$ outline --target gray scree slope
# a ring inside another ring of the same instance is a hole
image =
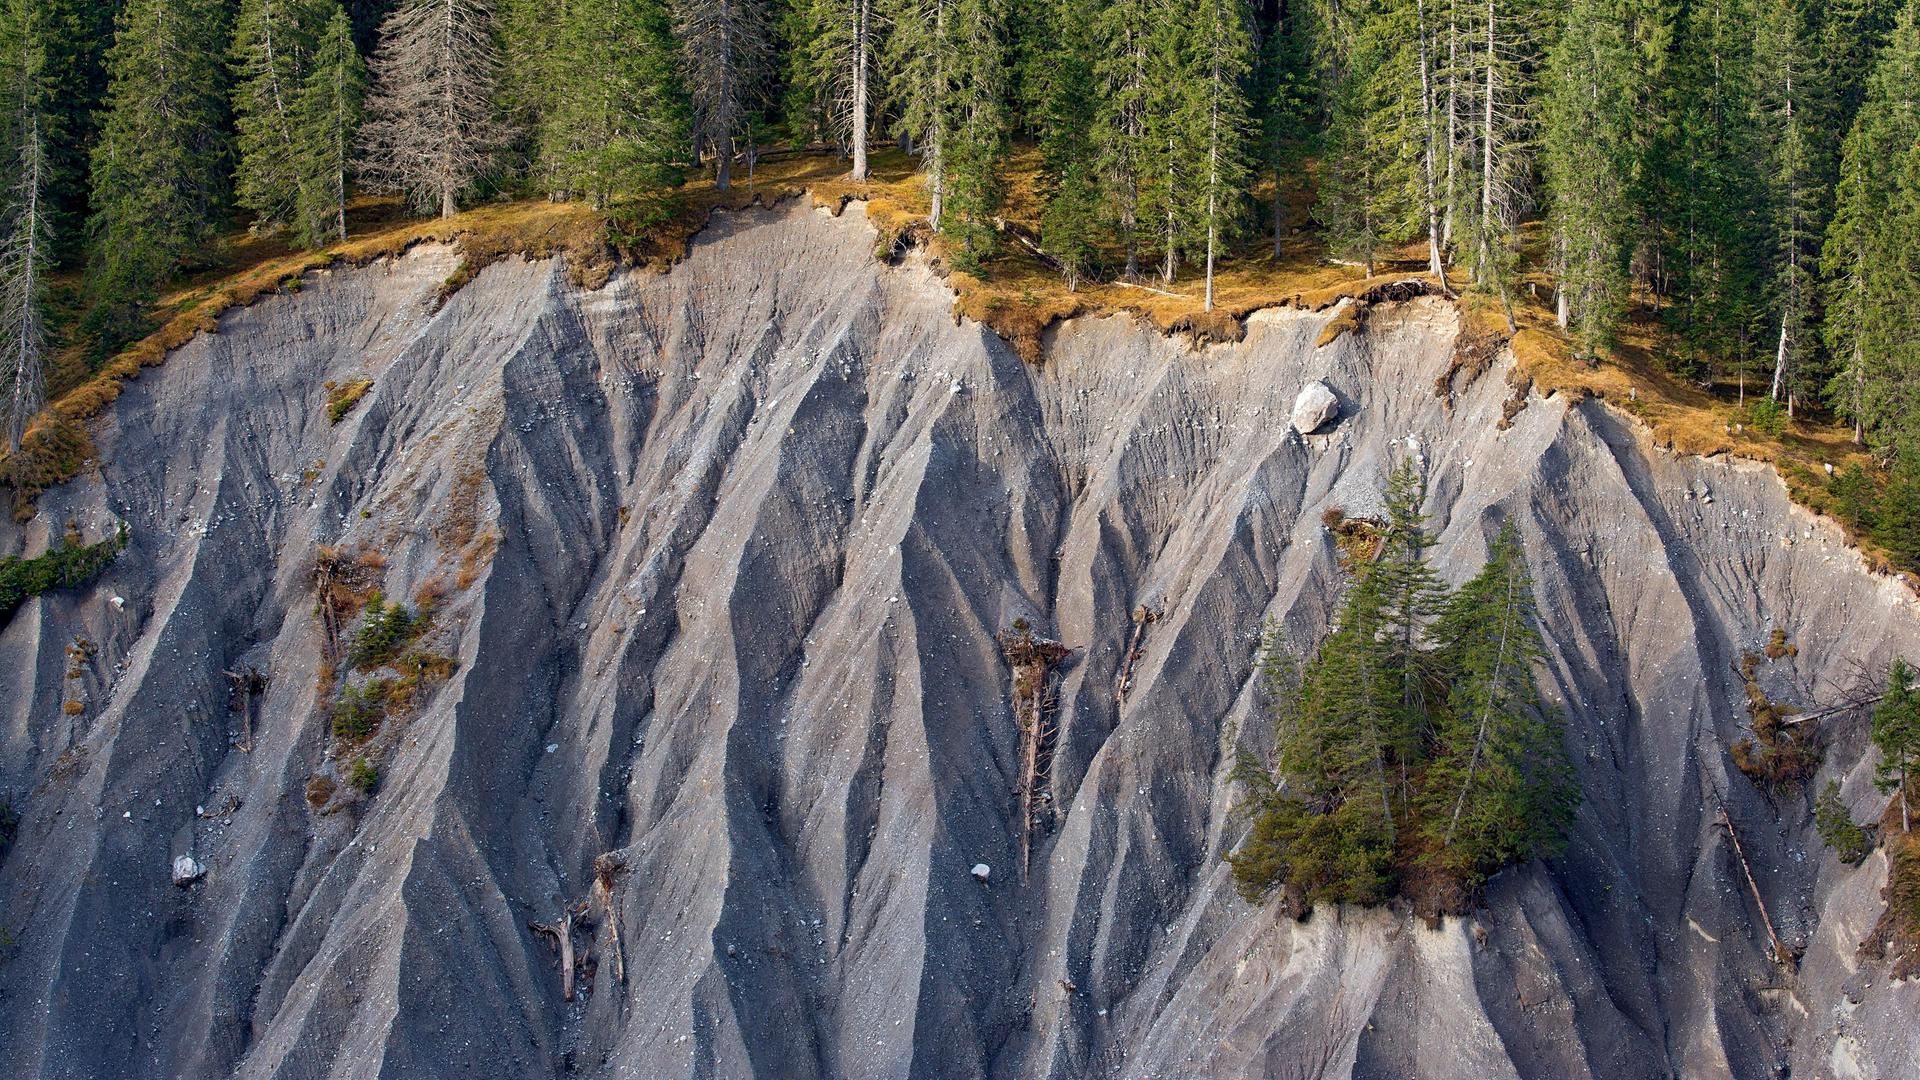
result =
[[[1745,723],[1736,658],[1781,626],[1801,650],[1768,670],[1784,697],[1846,680],[1850,663],[1920,653],[1914,598],[1865,570],[1831,527],[1792,507],[1766,468],[1665,455],[1603,407],[1537,399],[1502,433],[1503,368],[1461,389],[1451,411],[1431,393],[1457,330],[1451,309],[1429,300],[1380,311],[1363,334],[1312,347],[1326,314],[1263,313],[1242,345],[1193,351],[1118,317],[1064,325],[1042,370],[950,313],[948,293],[924,266],[878,267],[865,223],[792,205],[719,218],[669,276],[629,275],[584,294],[550,263],[499,264],[434,311],[457,255],[433,247],[239,311],[133,384],[99,427],[100,473],[48,495],[34,524],[0,524],[0,551],[38,551],[70,519],[95,537],[126,520],[133,546],[95,587],[29,603],[0,636],[0,780],[24,818],[0,876],[0,1072],[15,1077],[1399,1077],[1920,1076],[1920,992],[1854,960],[1854,946],[1879,915],[1884,859],[1847,871],[1817,846],[1803,798],[1770,803],[1730,769],[1725,749]],[[1482,914],[1433,929],[1393,912],[1323,911],[1301,924],[1237,900],[1219,856],[1236,841],[1232,755],[1270,741],[1252,668],[1263,622],[1310,643],[1337,602],[1336,557],[1319,519],[1328,506],[1364,513],[1393,462],[1411,451],[1425,462],[1440,566],[1456,582],[1473,571],[1500,520],[1521,527],[1552,648],[1543,685],[1564,710],[1586,798],[1566,857],[1500,877]],[[320,543],[382,551],[389,596],[447,581],[434,640],[461,669],[399,733],[375,797],[321,817],[302,798],[325,753],[311,569]],[[1020,747],[995,634],[1020,616],[1077,649],[1061,676],[1050,829],[1021,884],[1015,797]],[[603,961],[575,1004],[561,1003],[554,950],[526,927],[589,892],[595,855],[625,855],[617,906],[628,981]],[[1712,806],[1723,791],[1783,936],[1808,948],[1798,976],[1779,974]],[[1827,765],[1862,818],[1877,804],[1859,723],[1838,728]],[[251,664],[271,675],[250,753],[239,748],[224,673]],[[1288,428],[1295,394],[1316,378],[1342,396],[1340,423],[1305,441]],[[1158,610],[1123,706],[1112,691],[1138,605]],[[374,389],[337,428],[326,423],[323,382],[366,376]],[[168,883],[182,853],[209,868],[191,889]],[[75,638],[98,644],[67,678]]]

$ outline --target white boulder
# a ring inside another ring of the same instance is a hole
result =
[[[985,883],[989,880],[990,874],[990,868],[988,864],[982,863],[976,863],[971,870],[971,874],[978,882]]]
[[[1302,435],[1310,435],[1322,429],[1338,416],[1340,409],[1338,398],[1323,381],[1315,380],[1302,388],[1293,407],[1291,422],[1293,429]]]
[[[180,855],[174,860],[172,866],[172,881],[175,886],[187,887],[207,874],[206,867],[189,855]]]

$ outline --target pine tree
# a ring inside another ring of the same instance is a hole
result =
[[[869,178],[868,136],[874,104],[875,43],[877,39],[876,0],[794,0],[790,80],[804,97],[821,104],[834,137],[842,141],[852,159],[851,180],[862,183]]]
[[[1273,258],[1282,258],[1288,211],[1286,196],[1289,177],[1300,169],[1313,141],[1315,104],[1310,67],[1306,58],[1306,36],[1300,25],[1302,18],[1291,8],[1285,8],[1281,20],[1263,37],[1255,95],[1260,166],[1272,173],[1274,182],[1271,203]]]
[[[1481,0],[1469,8],[1471,89],[1477,96],[1467,123],[1477,156],[1464,166],[1473,182],[1458,193],[1463,199],[1455,211],[1464,230],[1463,241],[1475,286],[1498,296],[1510,331],[1517,329],[1510,297],[1511,282],[1517,271],[1519,224],[1532,205],[1533,76],[1538,66],[1538,12],[1528,0]]]
[[[659,194],[680,180],[672,162],[685,143],[686,123],[678,92],[670,17],[661,0],[571,0],[557,35],[555,68],[572,73],[557,87],[536,136],[542,175],[556,195],[587,198],[597,210],[609,208],[619,196],[639,197],[641,207],[653,214],[660,210]]]
[[[1762,173],[1767,179],[1767,228],[1771,249],[1771,299],[1776,315],[1777,329],[1770,398],[1786,403],[1791,416],[1804,389],[1810,382],[1806,368],[1811,361],[1814,247],[1824,219],[1824,156],[1821,135],[1826,103],[1805,14],[1798,0],[1760,0],[1754,47],[1755,120],[1767,151]]]
[[[1542,161],[1549,202],[1552,265],[1557,275],[1559,325],[1571,331],[1581,356],[1590,357],[1609,344],[1627,305],[1632,199],[1637,154],[1631,127],[1641,93],[1635,82],[1639,59],[1628,36],[1629,26],[1616,0],[1572,0],[1561,36],[1549,56]]]
[[[1577,795],[1558,725],[1537,695],[1532,670],[1544,657],[1531,585],[1517,531],[1509,522],[1491,544],[1487,565],[1452,597],[1434,627],[1438,666],[1449,675],[1448,704],[1436,735],[1437,755],[1424,774],[1420,799],[1431,860],[1436,868],[1473,888],[1497,867],[1554,853],[1570,821]]]
[[[0,107],[5,136],[0,151],[7,154],[4,188],[6,201],[0,209],[0,427],[6,449],[17,449],[29,421],[44,405],[44,380],[46,276],[52,256],[52,215],[47,195],[53,175],[46,147],[47,57],[43,23],[33,0],[5,0],[0,3]]]
[[[1203,133],[1206,157],[1199,185],[1203,205],[1198,216],[1205,236],[1205,310],[1211,311],[1215,303],[1215,274],[1218,251],[1237,231],[1238,209],[1245,197],[1250,173],[1248,149],[1250,124],[1246,85],[1252,71],[1251,38],[1243,0],[1202,0],[1197,14],[1193,85],[1197,95],[1190,111],[1197,128],[1195,143]]]
[[[184,257],[198,250],[211,229],[213,212],[224,196],[224,83],[219,68],[224,21],[218,0],[130,0],[120,15],[108,63],[111,79],[100,141],[93,151],[91,233],[94,250],[93,288],[112,306],[134,304],[176,269]]]
[[[1354,28],[1351,38],[1337,53],[1344,58],[1331,85],[1331,103],[1315,217],[1326,227],[1328,248],[1336,258],[1361,263],[1371,277],[1382,250],[1411,237],[1418,211],[1414,196],[1419,186],[1409,153],[1408,119],[1418,116],[1418,65],[1407,44],[1412,38],[1407,17],[1413,9],[1397,0],[1377,0],[1375,5],[1344,20]]]
[[[891,29],[884,55],[902,131],[918,150],[927,180],[930,201],[929,224],[936,233],[942,228],[949,177],[950,94],[953,60],[948,45],[957,0],[882,0]]]
[[[492,0],[404,0],[381,25],[380,40],[371,64],[373,85],[361,134],[358,174],[375,190],[403,194],[418,211],[450,217],[458,211],[458,198],[491,172],[509,133],[495,116],[499,61],[493,38]]]
[[[1910,290],[1918,282],[1904,279],[1911,260],[1901,232],[1909,227],[1906,216],[1894,205],[1903,188],[1901,164],[1908,149],[1920,141],[1920,2],[1910,0],[1902,8],[1865,84],[1863,101],[1842,146],[1834,212],[1826,233],[1821,262],[1826,305],[1823,326],[1826,343],[1838,362],[1825,394],[1835,411],[1853,422],[1855,442],[1864,444],[1869,431],[1881,438],[1891,417],[1903,411],[1897,404],[1916,369],[1908,330],[1916,311]]]
[[[1094,136],[1100,181],[1125,255],[1124,276],[1130,280],[1139,277],[1143,222],[1144,189],[1150,165],[1148,132],[1149,88],[1154,78],[1150,47],[1156,12],[1150,0],[1115,0],[1100,7],[1094,25],[1098,45],[1094,71],[1098,95]]]
[[[984,260],[997,250],[998,230],[996,219],[1006,196],[1002,170],[1008,146],[1008,122],[1005,112],[1006,95],[1005,12],[1001,0],[955,0],[949,25],[951,36],[943,46],[952,56],[945,106],[949,114],[948,180],[941,226],[962,245],[952,255],[956,267],[978,273]]]
[[[1095,64],[1097,41],[1094,35],[1098,8],[1093,0],[1059,0],[1053,5],[1050,38],[1057,45],[1048,62],[1034,77],[1038,80],[1041,175],[1040,193],[1044,206],[1041,225],[1041,245],[1058,265],[1069,291],[1075,291],[1097,263],[1100,232],[1100,189],[1095,161]]]
[[[337,6],[317,41],[309,72],[294,107],[294,136],[299,166],[296,216],[297,239],[304,247],[317,248],[346,237],[346,206],[353,145],[362,116],[367,73],[352,36],[352,24],[345,9]]]
[[[716,187],[723,191],[730,187],[732,162],[765,91],[772,46],[769,16],[764,0],[677,0],[674,25],[682,50],[684,82],[692,102],[692,131],[696,145],[714,153]]]
[[[1675,50],[1677,62],[1670,89],[1676,121],[1659,156],[1669,170],[1659,178],[1661,201],[1671,209],[1673,250],[1663,257],[1674,269],[1675,306],[1668,312],[1683,365],[1736,375],[1744,401],[1746,378],[1764,313],[1756,302],[1764,283],[1753,253],[1761,246],[1753,225],[1765,214],[1757,195],[1765,189],[1753,163],[1758,159],[1751,125],[1753,12],[1747,0],[1702,0],[1686,9]]]
[[[235,25],[231,59],[234,78],[235,167],[235,202],[255,215],[256,227],[288,224],[294,220],[302,182],[302,164],[296,135],[298,97],[305,84],[323,13],[312,0],[242,0]]]
[[[1891,666],[1886,692],[1873,712],[1871,738],[1880,755],[1875,774],[1876,785],[1881,792],[1898,792],[1902,832],[1911,832],[1913,818],[1907,801],[1911,774],[1920,768],[1920,689],[1915,686],[1915,673],[1904,659],[1896,659]]]

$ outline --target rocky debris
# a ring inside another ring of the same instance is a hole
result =
[[[1338,416],[1340,409],[1338,397],[1324,381],[1315,380],[1305,385],[1296,396],[1291,415],[1291,428],[1302,435],[1311,435],[1319,432]]]
[[[1776,807],[1727,762],[1748,719],[1736,650],[1782,625],[1801,651],[1777,662],[1801,686],[1846,685],[1852,666],[1920,652],[1913,600],[1837,544],[1776,545],[1795,512],[1766,466],[1651,453],[1646,436],[1600,403],[1537,398],[1501,432],[1508,365],[1433,397],[1454,352],[1453,309],[1427,298],[1370,311],[1364,347],[1313,348],[1319,316],[1251,320],[1245,341],[1197,351],[1123,318],[1063,323],[1040,369],[951,314],[952,296],[920,262],[881,269],[857,209],[836,220],[794,205],[718,217],[671,273],[623,275],[587,294],[551,263],[505,260],[432,311],[459,256],[435,245],[250,305],[131,383],[93,430],[100,469],[43,497],[41,522],[0,521],[0,551],[24,550],[50,522],[128,519],[134,544],[102,586],[33,607],[0,633],[0,780],[22,822],[0,872],[0,994],[7,1076],[392,1076],[1153,1078],[1179,1076],[1609,1077],[1818,1075],[1834,1061],[1863,1076],[1901,1076],[1919,1049],[1920,982],[1891,983],[1852,951],[1883,908],[1884,857],[1839,867],[1799,814]],[[1311,649],[1343,586],[1325,515],[1377,513],[1380,482],[1414,446],[1425,459],[1439,573],[1464,580],[1503,520],[1522,530],[1548,641],[1542,690],[1561,714],[1586,801],[1564,856],[1496,876],[1474,921],[1430,928],[1394,910],[1321,912],[1299,923],[1238,899],[1220,855],[1242,836],[1233,761],[1272,745],[1255,655],[1266,625]],[[458,671],[395,725],[374,801],[309,814],[302,786],[353,761],[328,756],[315,599],[317,546],[364,555],[369,587],[410,603],[437,578],[435,613]],[[1026,617],[1076,648],[1055,676],[1053,761],[1033,794],[1050,808],[1020,884],[1022,741],[996,631]],[[60,644],[86,636],[115,683],[85,718],[62,723]],[[1352,395],[1327,453],[1303,453],[1288,424],[1299,386],[1316,378]],[[1840,732],[1811,788],[1838,777],[1860,814],[1880,802],[1857,737]],[[225,740],[230,671],[270,670],[247,754]],[[373,377],[380,408],[328,425],[324,381]],[[182,851],[219,868],[183,894],[154,872],[155,851]],[[1807,946],[1793,983],[1776,970],[1756,891],[1787,946]],[[1722,792],[1752,878],[1732,851],[1705,791]],[[549,927],[589,903],[563,941]],[[1711,512],[1679,498],[1711,485]]]
[[[976,863],[971,869],[970,873],[973,878],[983,884],[988,883],[991,873],[991,869],[989,865],[985,863]]]

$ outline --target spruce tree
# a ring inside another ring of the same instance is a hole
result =
[[[313,0],[243,0],[235,23],[231,57],[234,80],[233,108],[235,129],[234,149],[237,159],[234,177],[235,202],[255,215],[256,227],[286,225],[294,220],[303,179],[296,114],[324,13]]]
[[[1206,274],[1204,308],[1211,312],[1215,302],[1215,271],[1219,250],[1235,234],[1250,175],[1249,150],[1250,118],[1246,87],[1252,72],[1252,49],[1248,15],[1241,0],[1200,0],[1195,26],[1192,85],[1196,96],[1189,110],[1196,130],[1194,142],[1205,147],[1205,162],[1201,167],[1197,194],[1198,228],[1204,233]]]
[[[1825,88],[1801,0],[1759,0],[1754,45],[1755,121],[1766,153],[1761,169],[1767,183],[1766,228],[1770,249],[1770,297],[1775,315],[1774,360],[1769,397],[1786,403],[1790,416],[1811,380],[1815,248],[1825,217],[1824,123],[1826,118]]]
[[[352,23],[344,7],[337,6],[317,41],[308,75],[300,91],[294,111],[294,134],[299,170],[295,221],[299,243],[316,249],[346,236],[346,206],[353,145],[363,113],[366,72],[352,34]]]
[[[936,233],[942,228],[949,177],[949,137],[951,132],[950,85],[953,79],[953,60],[948,43],[958,0],[882,0],[891,31],[885,48],[886,65],[901,129],[920,155],[922,171],[926,173],[930,202],[929,225]]]
[[[1151,230],[1151,223],[1143,223],[1145,178],[1151,168],[1147,130],[1150,87],[1155,77],[1150,48],[1156,13],[1151,0],[1114,0],[1099,7],[1094,26],[1097,49],[1094,72],[1097,95],[1094,142],[1101,186],[1124,253],[1124,276],[1130,280],[1139,277],[1142,234]]]
[[[560,24],[555,68],[572,73],[557,89],[537,136],[542,172],[555,194],[585,198],[598,210],[613,206],[617,197],[636,197],[646,214],[660,212],[659,193],[680,180],[673,163],[685,143],[686,123],[677,88],[670,16],[661,0],[572,0]]]
[[[222,55],[224,21],[218,0],[129,0],[117,22],[115,41],[108,58],[110,82],[100,140],[93,152],[91,234],[94,252],[93,287],[111,309],[136,304],[200,247],[212,229],[212,215],[224,196],[224,84],[217,59]]]
[[[1499,866],[1553,854],[1570,822],[1577,795],[1558,724],[1538,697],[1532,669],[1544,659],[1531,583],[1517,532],[1509,522],[1493,541],[1484,569],[1452,596],[1433,629],[1437,664],[1449,677],[1448,701],[1435,737],[1436,755],[1424,773],[1420,800],[1432,867],[1474,888]]]
[[[1099,178],[1096,170],[1094,133],[1097,114],[1095,82],[1097,4],[1092,0],[1059,0],[1052,7],[1050,38],[1057,45],[1048,62],[1035,75],[1039,104],[1040,194],[1044,205],[1041,224],[1041,245],[1058,265],[1069,291],[1076,290],[1097,263],[1101,223]]]
[[[1344,58],[1331,82],[1330,119],[1326,135],[1315,216],[1325,228],[1328,247],[1336,258],[1358,263],[1372,276],[1382,250],[1410,238],[1418,212],[1414,196],[1419,189],[1406,130],[1409,119],[1418,115],[1418,65],[1409,47],[1411,7],[1394,0],[1381,0],[1346,18],[1354,31],[1338,53]]]
[[[1315,99],[1301,16],[1291,7],[1283,9],[1282,19],[1263,37],[1254,96],[1258,136],[1258,163],[1274,177],[1271,200],[1272,252],[1274,259],[1282,257],[1288,212],[1286,194],[1289,180],[1301,170],[1314,136]]]
[[[819,103],[833,136],[845,147],[852,160],[851,179],[858,183],[869,179],[868,137],[876,94],[874,84],[877,30],[876,0],[794,0],[793,27],[788,36],[791,43],[789,80],[806,100]]]
[[[1736,376],[1743,397],[1764,314],[1756,300],[1763,292],[1763,275],[1753,253],[1765,242],[1754,234],[1765,209],[1758,195],[1766,189],[1755,165],[1758,155],[1751,123],[1753,12],[1748,0],[1703,0],[1688,7],[1679,28],[1670,92],[1676,120],[1659,155],[1669,170],[1659,179],[1663,202],[1672,209],[1672,249],[1662,260],[1674,268],[1674,306],[1667,312],[1682,368]]]
[[[1890,420],[1906,411],[1899,403],[1918,368],[1911,340],[1911,320],[1920,313],[1910,291],[1920,280],[1910,279],[1909,229],[1916,224],[1905,211],[1903,167],[1908,149],[1920,141],[1920,0],[1909,0],[1902,8],[1865,84],[1863,101],[1842,146],[1834,212],[1826,233],[1821,262],[1825,303],[1824,336],[1837,363],[1825,398],[1838,414],[1852,421],[1856,444],[1888,436]]]
[[[372,86],[361,136],[357,172],[375,190],[403,194],[419,212],[449,217],[457,213],[459,197],[492,172],[509,132],[496,117],[499,58],[495,49],[492,0],[404,0],[381,25],[380,40],[371,64]]]
[[[1558,322],[1573,335],[1580,356],[1589,357],[1610,343],[1627,304],[1632,202],[1636,157],[1632,127],[1640,95],[1637,85],[1638,60],[1616,0],[1572,0],[1561,35],[1548,60],[1542,165],[1549,199],[1550,261],[1557,278]]]
[[[730,187],[732,162],[766,91],[772,44],[770,15],[764,0],[677,0],[674,25],[681,47],[683,79],[692,104],[692,132],[696,146],[714,154],[716,187],[723,191]]]
[[[1916,687],[1914,671],[1904,659],[1895,659],[1890,669],[1887,690],[1874,710],[1871,728],[1871,738],[1880,755],[1876,764],[1875,781],[1880,792],[1897,792],[1902,832],[1911,832],[1912,813],[1908,803],[1909,782],[1914,771],[1920,770],[1920,687]]]
[[[4,201],[0,206],[0,430],[6,450],[17,449],[28,423],[44,404],[44,379],[46,279],[52,256],[52,209],[48,198],[53,171],[47,150],[47,54],[42,13],[33,0],[0,0],[0,111],[5,138],[0,143]]]
[[[979,273],[984,260],[997,250],[998,230],[996,219],[1005,198],[1005,180],[1002,171],[1008,147],[1008,121],[1005,111],[1006,98],[1005,11],[1000,0],[955,0],[949,25],[950,36],[942,46],[953,56],[944,106],[949,113],[948,182],[941,227],[961,243],[952,260],[962,270]]]

